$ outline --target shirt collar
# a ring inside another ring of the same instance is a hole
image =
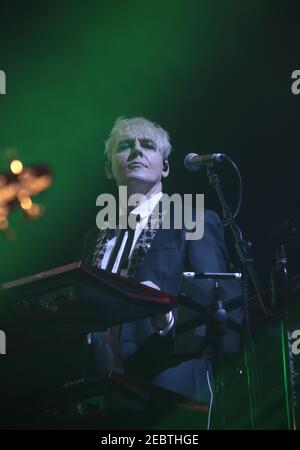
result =
[[[134,208],[131,212],[133,214],[140,215],[140,216],[142,220],[150,216],[150,215],[161,198],[162,196],[162,192],[159,192],[159,193],[151,195],[148,199]]]

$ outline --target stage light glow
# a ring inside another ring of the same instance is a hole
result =
[[[20,174],[23,170],[23,165],[21,161],[19,160],[13,160],[10,164],[10,170],[16,175]]]
[[[26,197],[24,198],[20,201],[20,205],[22,209],[26,210],[30,210],[30,209],[32,206],[32,201],[30,197]]]

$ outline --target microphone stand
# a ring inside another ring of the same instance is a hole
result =
[[[220,291],[219,280],[215,280],[214,285],[214,302],[211,317],[212,324],[211,326],[213,350],[215,357],[216,379],[216,408],[219,426],[220,429],[226,429],[226,416],[225,412],[226,400],[225,382],[224,375],[224,358],[222,346],[222,338],[226,333],[227,312],[225,308],[223,300],[221,298]]]
[[[253,265],[253,259],[249,256],[250,243],[244,240],[240,229],[235,222],[231,209],[226,202],[221,188],[218,174],[212,171],[211,165],[207,165],[207,174],[210,185],[215,189],[218,198],[221,203],[224,222],[228,225],[234,239],[236,252],[240,262],[242,271],[242,280],[241,284],[243,295],[243,303],[245,318],[245,336],[246,340],[245,351],[245,355],[248,377],[249,392],[250,414],[251,428],[254,429],[259,425],[258,391],[258,380],[255,354],[250,330],[247,301],[248,297],[246,278],[250,280],[255,290],[261,307],[266,317],[269,316],[260,292],[261,288]]]
[[[206,335],[207,339],[206,343],[212,346],[214,356],[215,354],[214,362],[216,378],[216,404],[217,422],[221,429],[226,429],[226,387],[224,375],[224,357],[222,337],[226,335],[227,328],[233,325],[230,320],[226,308],[226,303],[221,296],[220,280],[225,280],[240,279],[242,274],[238,273],[194,272],[183,272],[181,279],[181,295],[185,296],[182,284],[183,279],[195,279],[214,280],[214,301],[207,313],[205,322],[207,326],[207,330]]]
[[[295,232],[295,227],[287,222],[285,222],[274,229],[272,233],[272,239],[275,246],[275,266],[271,273],[272,301],[275,313],[280,322],[281,340],[281,349],[283,368],[284,390],[286,410],[287,428],[296,430],[298,421],[297,412],[297,398],[295,390],[294,367],[294,361],[291,346],[291,341],[289,322],[289,307],[290,287],[287,264],[286,250],[285,246],[290,238]]]

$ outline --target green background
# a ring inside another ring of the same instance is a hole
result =
[[[291,72],[300,67],[297,2],[254,1],[143,1],[89,1],[1,2],[1,41],[0,68],[7,73],[7,94],[0,96],[0,169],[3,173],[9,168],[4,151],[9,147],[17,147],[19,157],[26,165],[47,164],[54,173],[53,187],[35,200],[45,206],[45,214],[37,221],[27,222],[20,211],[14,211],[9,218],[17,233],[17,240],[8,242],[0,235],[0,281],[7,281],[77,260],[79,247],[85,232],[94,225],[97,212],[95,201],[100,192],[111,192],[112,186],[105,178],[103,168],[103,144],[117,116],[142,115],[158,122],[170,132],[174,151],[170,161],[172,174],[165,187],[168,192],[204,192],[206,205],[219,211],[215,196],[207,182],[205,172],[194,174],[186,172],[182,162],[186,153],[224,152],[233,158],[240,168],[245,183],[245,194],[239,222],[247,237],[254,243],[254,254],[260,278],[267,286],[273,254],[269,238],[271,228],[286,217],[296,221],[300,218],[296,197],[299,162],[298,151],[298,128],[300,97],[291,94]],[[219,169],[228,201],[235,204],[237,184],[230,167],[224,166]],[[296,240],[289,253],[291,273],[299,272]]]

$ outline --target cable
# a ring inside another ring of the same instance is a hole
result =
[[[210,381],[209,371],[207,369],[207,373],[206,371],[208,385],[211,395],[209,409],[208,417],[207,430],[210,430],[211,420],[211,416],[212,408],[214,397],[213,392]]]
[[[233,216],[234,220],[236,218],[240,210],[242,201],[243,187],[241,175],[239,170],[237,166],[231,158],[226,155],[224,155],[224,159],[225,159],[233,166],[238,177],[239,185],[239,193],[237,206]],[[227,225],[226,223],[225,227]]]

